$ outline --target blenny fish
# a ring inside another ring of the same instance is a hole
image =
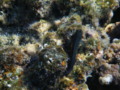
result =
[[[67,68],[64,74],[66,76],[71,72],[76,61],[76,55],[78,50],[79,44],[81,40],[82,36],[82,31],[81,30],[77,30],[73,36],[72,37],[71,50],[70,54],[68,54],[70,58],[70,60],[68,60]]]

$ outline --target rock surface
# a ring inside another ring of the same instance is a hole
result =
[[[105,90],[110,89],[119,90],[120,88],[120,52],[120,18],[119,13],[120,11],[119,0],[0,0],[0,90],[62,90]],[[65,73],[70,64],[72,69],[66,76]],[[82,32],[82,36],[75,36],[78,31]],[[74,60],[74,62],[71,61]],[[71,62],[71,64],[68,63]]]

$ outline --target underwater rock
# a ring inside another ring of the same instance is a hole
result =
[[[118,0],[0,0],[0,89],[3,90],[38,90],[97,90],[99,89],[104,90],[108,87],[119,87],[120,77],[119,73],[120,55],[120,26],[119,19],[112,20],[116,15],[114,10],[118,10],[120,1]],[[67,70],[69,74],[64,74]],[[68,67],[72,67],[69,71]]]
[[[29,62],[30,58],[27,54],[22,51],[21,52],[22,48],[18,47],[6,47],[8,48],[1,49],[0,52],[0,75],[1,79],[0,84],[0,89],[15,89],[20,88],[20,89],[24,88],[23,82],[22,79],[23,72],[24,70],[23,66],[27,65],[27,62]],[[22,85],[23,87],[21,87]]]
[[[0,57],[1,59],[0,63],[1,62],[0,64],[7,64],[8,62],[9,65],[16,64],[21,65],[25,65],[27,61],[28,63],[29,61],[29,57],[26,53],[22,51],[22,48],[16,47],[4,47],[6,48],[2,48],[0,51],[1,53]]]
[[[39,47],[37,44],[27,44],[26,46],[26,50],[25,50],[27,54],[31,55],[31,56],[36,54],[38,50],[38,46]]]
[[[63,49],[64,48],[62,48],[59,46],[53,46],[55,47],[51,46],[53,47],[49,46],[48,47],[44,49],[40,52],[40,56],[39,56],[41,60],[41,62],[42,60],[46,68],[50,69],[51,72],[55,72],[59,71],[59,73],[62,72],[63,73],[66,69],[67,62],[68,58],[67,55]]]
[[[81,19],[79,15],[78,14],[75,14],[71,15],[68,17],[61,18],[64,19],[60,21],[62,22],[58,27],[57,32],[58,36],[62,38],[63,40],[63,44],[65,48],[64,48],[66,52],[69,52],[71,49],[71,45],[69,44],[72,44],[74,40],[75,36],[74,38],[74,34],[78,31],[81,31]]]
[[[58,83],[60,77],[64,75],[63,74],[65,71],[67,66],[67,62],[68,58],[66,53],[64,51],[62,47],[58,46],[49,46],[47,47],[40,52],[38,57],[40,58],[37,58],[31,62],[30,62],[31,64],[26,67],[25,74],[25,78],[26,78],[28,79],[24,81],[29,82],[32,84],[27,85],[32,88],[36,88],[40,87],[40,89],[45,89],[50,88],[49,86],[50,84],[51,88]],[[29,85],[32,85],[32,87],[30,86]],[[31,79],[32,77],[32,81]]]
[[[107,85],[111,83],[113,80],[113,79],[112,75],[107,74],[107,75],[104,76],[99,78],[100,83],[103,84]]]
[[[34,6],[35,8],[35,4],[37,0],[33,1],[34,0],[23,0],[19,1],[15,0],[1,0],[1,4],[0,2],[1,6],[0,9],[2,10],[5,15],[5,21],[6,21],[5,25],[13,25],[14,24],[15,25],[20,24],[18,25],[23,25],[30,21],[34,19],[36,19],[37,16],[35,13]],[[33,17],[35,18],[30,18]],[[34,17],[35,15],[36,17]]]
[[[119,30],[120,26],[120,22],[115,22],[117,23],[109,24],[105,29],[107,33],[110,37],[111,41],[115,38],[116,38],[120,39],[120,28]]]
[[[51,12],[51,10],[52,4],[54,0],[43,0],[45,1],[41,0],[37,0],[39,1],[35,0],[37,1],[36,5],[37,4],[36,12],[40,15],[41,18],[48,18],[50,16]]]
[[[0,46],[8,45],[13,46],[11,45],[19,46],[19,44],[21,36],[15,35],[9,36],[11,35],[0,35]]]
[[[119,52],[120,54],[120,46],[119,48],[120,44],[119,42],[115,42],[117,43],[111,43],[107,49],[105,49],[103,58],[104,58],[106,62],[112,63],[115,64],[119,64],[120,56]]]
[[[100,70],[99,73],[100,76],[99,79],[101,83],[102,84],[106,84],[106,85],[111,83],[114,82],[116,84],[118,84],[120,75],[119,74],[119,65],[115,64],[114,65],[110,64],[105,64],[101,66],[99,70]],[[115,80],[114,81],[114,79],[115,79]]]
[[[51,26],[51,24],[49,22],[44,20],[40,20],[40,21],[34,23],[30,25],[30,29],[35,30],[39,33],[43,33],[49,30]]]
[[[31,23],[28,29],[28,31],[32,33],[36,32],[35,36],[38,36],[40,42],[42,43],[45,35],[48,33],[52,25],[51,24],[51,23],[45,20],[41,20],[39,21],[32,24]]]
[[[43,39],[44,37],[43,41],[43,45],[45,48],[48,44],[48,46],[51,45],[55,45],[62,46],[63,45],[63,41],[62,38],[59,37],[56,32],[49,32],[45,35],[44,35]]]

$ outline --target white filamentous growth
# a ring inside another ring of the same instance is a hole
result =
[[[104,76],[99,78],[100,83],[103,84],[107,85],[111,83],[113,80],[113,76],[109,74],[108,74]]]

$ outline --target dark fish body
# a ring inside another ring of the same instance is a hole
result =
[[[66,76],[67,75],[71,72],[76,61],[76,55],[78,50],[79,44],[81,40],[82,36],[82,31],[81,30],[77,30],[76,32],[72,37],[72,42],[71,47],[72,45],[71,49],[71,53],[69,54],[70,60],[68,61],[68,65],[64,75]]]

